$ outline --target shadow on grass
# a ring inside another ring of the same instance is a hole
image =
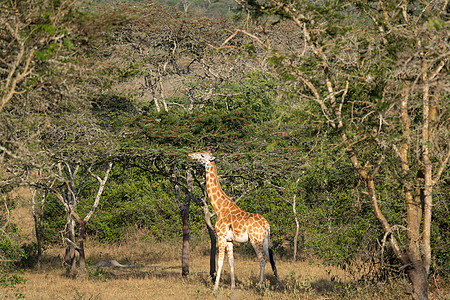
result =
[[[285,277],[278,283],[273,275],[266,275],[265,280],[261,286],[259,283],[259,276],[253,276],[246,278],[236,278],[236,290],[242,290],[249,291],[263,296],[272,292],[286,294],[294,294],[305,293],[323,295],[334,295],[341,293],[343,289],[348,288],[348,286],[337,281],[320,279],[321,280],[312,280],[307,279],[303,280],[293,277]],[[89,277],[92,279],[108,280],[121,279],[130,279],[134,278],[143,279],[151,278],[180,280],[182,278],[181,273],[181,269],[179,265],[165,266],[152,265],[148,266],[133,266],[132,268],[110,267],[101,267],[89,266]],[[213,282],[207,271],[199,273],[191,273],[186,279],[195,282],[208,288],[213,288]],[[220,283],[220,288],[227,290],[231,288],[231,278],[229,272],[222,272]]]
[[[339,291],[342,287],[346,286],[342,283],[341,283],[334,281],[321,279],[313,282],[311,282],[311,288],[315,291],[321,293],[334,292]]]
[[[342,293],[343,289],[347,289],[349,285],[331,280],[324,280],[324,279],[309,281],[308,279],[301,281],[295,278],[283,278],[278,283],[273,275],[266,275],[265,280],[261,286],[259,283],[259,277],[256,276],[252,276],[246,280],[242,280],[236,279],[236,285],[238,290],[244,290],[251,291],[262,296],[270,295],[272,292],[288,295],[304,294],[323,295],[335,295]],[[220,287],[225,289],[230,288],[231,284],[230,274],[226,274],[221,278]]]
[[[174,278],[178,279],[181,278],[181,271],[180,266],[139,266],[117,267],[105,267],[89,266],[87,269],[89,276],[89,278],[94,279],[106,280],[123,279],[134,279],[160,278],[163,279]]]
[[[332,279],[313,279],[298,277],[294,274],[283,277],[279,283],[277,282],[272,274],[266,274],[264,283],[260,286],[259,281],[259,276],[253,274],[249,276],[237,276],[236,281],[236,286],[238,291],[248,291],[254,294],[264,296],[268,296],[272,293],[284,295],[308,294],[312,295],[333,296],[341,295],[352,286]],[[130,262],[126,259],[118,261],[125,266],[120,267],[110,266],[95,266],[91,256],[86,268],[87,276],[90,280],[97,280],[104,281],[120,279],[167,279],[172,281],[185,280],[189,282],[193,282],[212,290],[213,284],[208,272],[193,272],[184,279],[181,274],[181,266],[178,264],[169,263],[142,265],[129,265]],[[44,256],[43,262],[44,270],[48,268],[53,269],[59,268],[63,271],[62,261],[60,256]],[[231,282],[230,273],[223,269],[220,282],[220,289],[226,291],[231,289]]]

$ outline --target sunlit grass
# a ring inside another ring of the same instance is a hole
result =
[[[301,261],[293,262],[285,257],[277,257],[277,264],[281,285],[276,284],[270,265],[266,266],[264,286],[258,286],[259,274],[259,263],[250,248],[237,246],[235,250],[235,270],[237,287],[234,291],[230,289],[230,276],[228,262],[225,260],[219,291],[215,294],[212,289],[213,285],[209,276],[209,239],[192,238],[190,245],[190,275],[183,279],[181,275],[181,240],[160,240],[148,236],[145,231],[136,230],[127,235],[124,242],[117,244],[102,244],[88,240],[85,245],[87,264],[87,273],[73,278],[68,277],[62,264],[63,248],[56,247],[45,250],[41,268],[35,267],[24,270],[23,275],[27,282],[16,289],[28,299],[402,299],[407,298],[408,282],[398,278],[394,280],[374,282],[358,282],[354,270],[350,273],[336,266],[329,265],[313,257],[301,256]],[[450,299],[450,292],[445,287],[433,288],[430,299]],[[114,260],[131,268],[109,267],[95,267],[99,260]]]
[[[213,285],[209,276],[209,257],[203,253],[208,253],[208,244],[202,241],[196,246],[191,244],[190,261],[190,275],[184,280],[181,275],[181,242],[174,241],[160,242],[142,235],[130,239],[125,243],[114,245],[103,245],[87,241],[86,247],[87,274],[71,278],[67,277],[61,262],[63,248],[53,248],[45,251],[42,267],[26,270],[23,275],[28,282],[20,289],[28,299],[194,299],[212,299],[217,296],[212,290]],[[262,287],[258,286],[259,266],[256,258],[238,251],[235,255],[235,262],[237,282],[237,290],[231,291],[230,286],[229,266],[225,261],[218,295],[240,299],[250,298],[299,299],[319,299],[326,295],[332,295],[339,286],[344,286],[349,282],[349,278],[344,271],[338,268],[326,266],[314,260],[295,262],[278,259],[277,264],[281,281],[281,286],[276,285],[270,265],[266,267],[266,281]],[[106,267],[102,268],[94,266],[97,261],[114,259],[124,265],[132,266],[132,268]]]

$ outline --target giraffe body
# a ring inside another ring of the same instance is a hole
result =
[[[189,157],[203,164],[206,170],[206,182],[208,195],[214,210],[217,215],[217,220],[215,228],[218,237],[219,251],[217,275],[214,290],[218,289],[222,267],[226,249],[230,265],[231,287],[235,287],[233,247],[233,241],[244,243],[250,241],[255,251],[260,264],[260,285],[263,281],[266,258],[269,258],[273,271],[278,282],[278,277],[273,253],[269,246],[270,232],[270,226],[266,219],[261,215],[247,212],[238,207],[223,191],[220,186],[217,175],[217,171],[213,156],[209,150],[189,154]]]

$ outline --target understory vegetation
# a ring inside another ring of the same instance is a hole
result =
[[[187,223],[191,247],[198,257],[209,255],[210,238],[204,212],[214,213],[206,194],[203,169],[188,159],[187,153],[210,149],[215,157],[221,187],[242,209],[263,215],[270,222],[272,247],[280,263],[291,269],[313,261],[345,273],[352,279],[332,290],[312,289],[306,278],[299,282],[302,269],[283,270],[282,282],[296,287],[275,292],[269,288],[253,291],[240,273],[241,287],[259,296],[287,297],[293,293],[333,296],[342,298],[363,297],[362,293],[400,299],[407,293],[417,300],[426,293],[448,297],[450,270],[450,176],[448,165],[450,154],[449,45],[449,9],[447,1],[404,1],[405,7],[393,1],[295,1],[237,2],[192,1],[103,1],[5,0],[0,5],[0,204],[0,285],[12,296],[22,298],[26,284],[22,271],[47,264],[52,251],[59,250],[70,275],[79,274],[87,265],[87,279],[108,282],[89,254],[84,258],[84,248],[108,249],[108,259],[116,259],[112,249],[148,242],[181,249]],[[33,219],[33,238],[24,237],[11,211],[26,206]],[[423,264],[430,291],[422,291],[410,272]],[[236,245],[237,253],[248,259],[254,255],[251,245]],[[203,282],[210,280],[197,272],[189,280]],[[147,263],[138,258],[129,264]],[[157,251],[155,244],[148,251]]]

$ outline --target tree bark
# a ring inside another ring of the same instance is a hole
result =
[[[430,108],[430,95],[427,71],[428,71],[427,63],[423,59],[422,68],[422,79],[423,83],[422,94],[422,142],[421,146],[422,154],[422,161],[424,172],[424,187],[423,191],[424,195],[423,214],[423,231],[422,235],[423,253],[423,266],[427,275],[428,275],[431,263],[431,246],[430,242],[431,232],[432,204],[432,191],[433,187],[432,172],[432,164],[430,158],[430,122],[429,118]]]
[[[86,273],[86,268],[85,270],[86,265],[85,260],[84,241],[86,228],[85,227],[86,223],[85,221],[81,221],[79,225],[78,245],[79,259],[79,265],[81,273],[84,274]]]
[[[425,268],[420,263],[407,270],[408,277],[410,278],[413,288],[412,298],[415,300],[424,300],[428,299],[428,282]]]
[[[294,242],[293,240],[294,245],[293,261],[296,262],[298,244],[299,228],[299,223],[296,210],[296,196],[294,193],[292,206],[294,217],[294,218],[296,225],[296,231],[294,237]]]
[[[42,244],[44,224],[43,221],[43,214],[44,206],[47,195],[47,191],[44,192],[40,205],[40,209],[37,209],[36,206],[37,205],[35,199],[36,194],[36,190],[32,189],[31,191],[32,195],[32,213],[34,221],[35,232],[37,244],[37,263],[39,268],[41,267],[42,257]]]
[[[214,281],[215,283],[216,275],[216,267],[215,258],[217,246],[216,236],[215,235],[215,231],[211,221],[211,214],[204,198],[202,198],[203,205],[202,207],[204,212],[205,222],[205,223],[207,227],[210,239],[210,275],[213,283]]]
[[[191,196],[193,191],[193,178],[191,170],[187,170],[187,182],[188,192],[185,197],[184,207],[181,212],[182,221],[183,227],[183,235],[182,258],[182,276],[185,277],[189,275],[189,241],[190,237],[189,218],[189,213]]]
[[[43,220],[42,216],[34,215],[33,215],[35,226],[35,232],[37,243],[37,261],[39,269],[41,267],[42,257],[42,252],[43,224]]]
[[[294,218],[296,225],[296,231],[294,237],[294,247],[293,251],[294,251],[293,255],[293,259],[294,263],[296,261],[298,245],[299,228],[300,228],[297,214],[296,207],[296,197],[295,190],[298,185],[299,182],[301,177],[304,173],[298,177],[298,178],[295,183],[295,185],[293,188],[294,192],[292,206]]]
[[[67,216],[67,231],[66,236],[67,238],[70,242],[67,244],[65,253],[65,257],[64,261],[68,267],[67,271],[69,276],[75,275],[76,271],[75,247],[75,224],[74,219],[70,213],[71,212],[66,212]]]
[[[189,240],[190,236],[189,219],[189,196],[187,196],[186,199],[186,203],[185,207],[182,212],[183,234],[182,258],[182,276],[185,277],[189,275]]]

